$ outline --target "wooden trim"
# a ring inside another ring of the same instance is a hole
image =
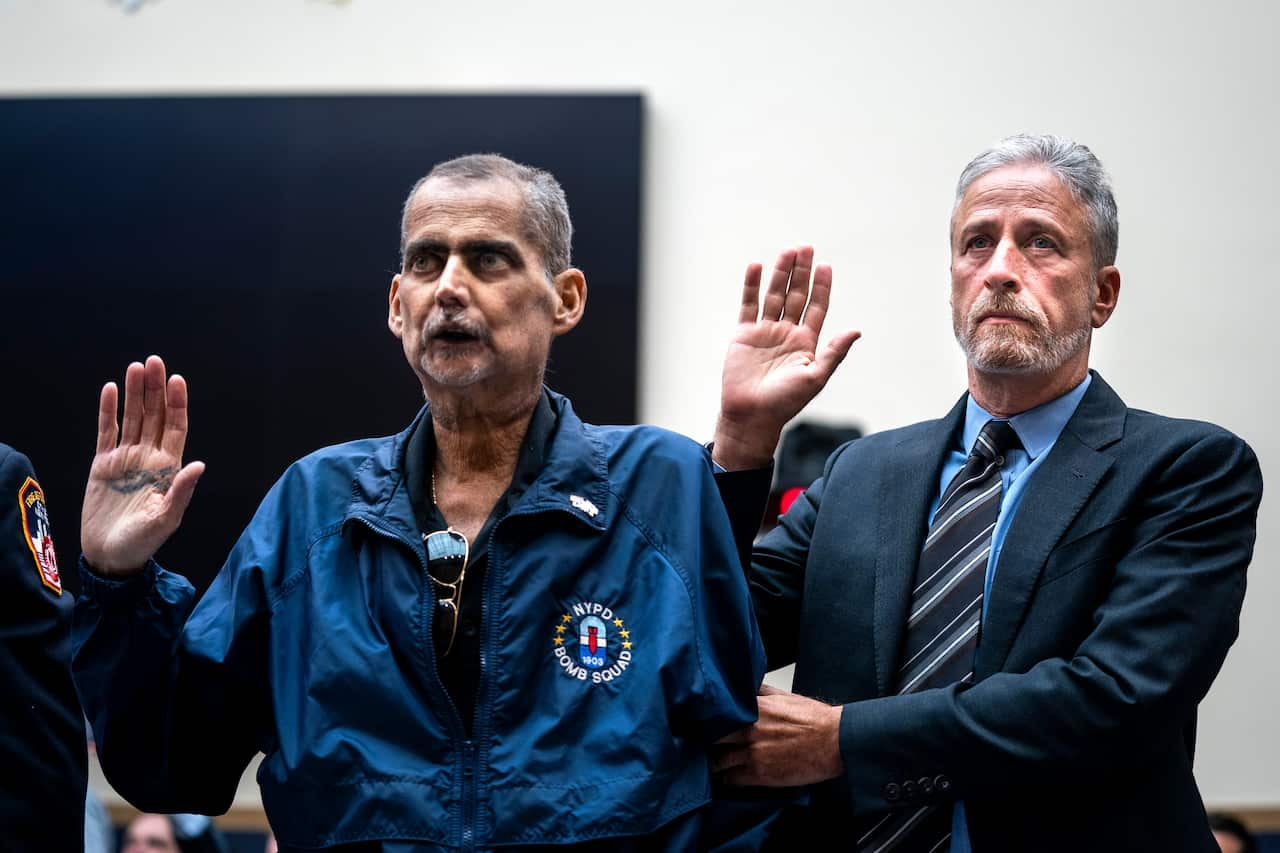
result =
[[[1240,820],[1254,833],[1280,833],[1280,805],[1261,806],[1257,805],[1247,806],[1236,806],[1220,804],[1216,804],[1208,807],[1208,811],[1228,814]]]
[[[219,829],[246,832],[270,832],[269,825],[261,808],[233,806],[226,814],[212,817],[213,822]],[[112,825],[118,827],[123,827],[139,814],[139,810],[123,802],[107,804],[107,809]]]

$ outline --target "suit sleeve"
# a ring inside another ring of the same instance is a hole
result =
[[[1045,659],[1022,673],[997,673],[977,683],[845,704],[841,724],[841,749],[854,811],[883,809],[892,804],[886,785],[902,780],[943,776],[950,780],[949,797],[996,796],[1041,782],[1096,778],[1099,772],[1149,761],[1153,752],[1173,748],[1208,690],[1236,636],[1262,485],[1257,459],[1243,441],[1219,430],[1186,447],[1146,485],[1136,501],[1128,551],[1114,555],[1112,581],[1093,613],[1092,626],[1072,655]]]
[[[123,580],[100,577],[81,560],[81,595],[75,607],[74,668],[77,686],[95,733],[100,760],[109,782],[132,804],[143,811],[221,814],[230,807],[241,775],[253,755],[267,746],[264,740],[270,730],[267,679],[267,633],[269,609],[259,554],[269,554],[270,533],[256,517],[197,606],[195,588],[183,577],[151,563],[139,575]]]
[[[775,527],[752,550],[750,560],[750,587],[752,602],[766,652],[768,669],[773,670],[795,662],[800,621],[800,612],[805,579],[805,568],[809,547],[828,476],[841,455],[851,446],[851,441],[837,449],[825,463],[824,474],[801,493]]]
[[[770,464],[759,468],[727,471],[715,466],[714,478],[721,500],[728,515],[735,545],[738,550],[740,561],[745,571],[750,565],[754,539],[759,530],[764,512],[767,506],[774,467]]]

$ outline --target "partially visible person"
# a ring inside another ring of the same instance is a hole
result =
[[[134,818],[127,826],[121,840],[120,853],[226,853],[227,847],[220,833],[208,818],[200,815],[182,814],[171,815],[144,813]]]
[[[1209,824],[1215,839],[1221,849],[1222,853],[1257,853],[1258,847],[1256,838],[1240,820],[1228,814],[1222,813],[1210,813],[1209,818]]]
[[[115,832],[108,812],[104,804],[90,789],[85,799],[84,853],[111,853],[115,848]]]
[[[120,853],[180,853],[172,824],[166,815],[144,813],[133,819],[128,825],[121,840]]]
[[[90,786],[86,793],[84,839],[84,853],[112,853],[117,847],[117,834],[109,813],[106,807]],[[85,727],[89,755],[93,756],[96,750],[91,727],[86,718]]]
[[[64,593],[53,544],[46,497],[26,456],[7,445],[0,444],[0,678],[7,695],[0,707],[0,754],[5,762],[0,779],[0,837],[5,851],[37,851],[43,853],[83,850],[84,816],[87,779],[87,752],[84,723],[70,673],[72,595]]]

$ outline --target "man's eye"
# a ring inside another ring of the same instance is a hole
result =
[[[425,273],[431,271],[436,265],[434,256],[429,254],[421,254],[411,257],[409,265],[410,270],[416,273]]]
[[[497,271],[506,267],[506,260],[500,253],[494,252],[482,252],[477,255],[476,260],[477,267],[482,271],[491,272]]]
[[[1055,244],[1050,238],[1043,236],[1038,236],[1033,239],[1031,243],[1033,248],[1042,249],[1051,249],[1055,248]]]
[[[982,249],[989,248],[992,244],[991,239],[985,236],[979,235],[971,238],[968,243],[966,248],[971,249]]]

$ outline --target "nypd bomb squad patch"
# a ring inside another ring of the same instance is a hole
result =
[[[563,674],[580,681],[598,684],[610,682],[623,674],[632,663],[633,645],[631,633],[624,620],[609,607],[595,602],[580,602],[570,605],[555,626],[552,641],[554,655]]]
[[[17,494],[23,524],[24,534],[44,586],[61,595],[62,588],[43,490],[33,478],[28,476]]]

